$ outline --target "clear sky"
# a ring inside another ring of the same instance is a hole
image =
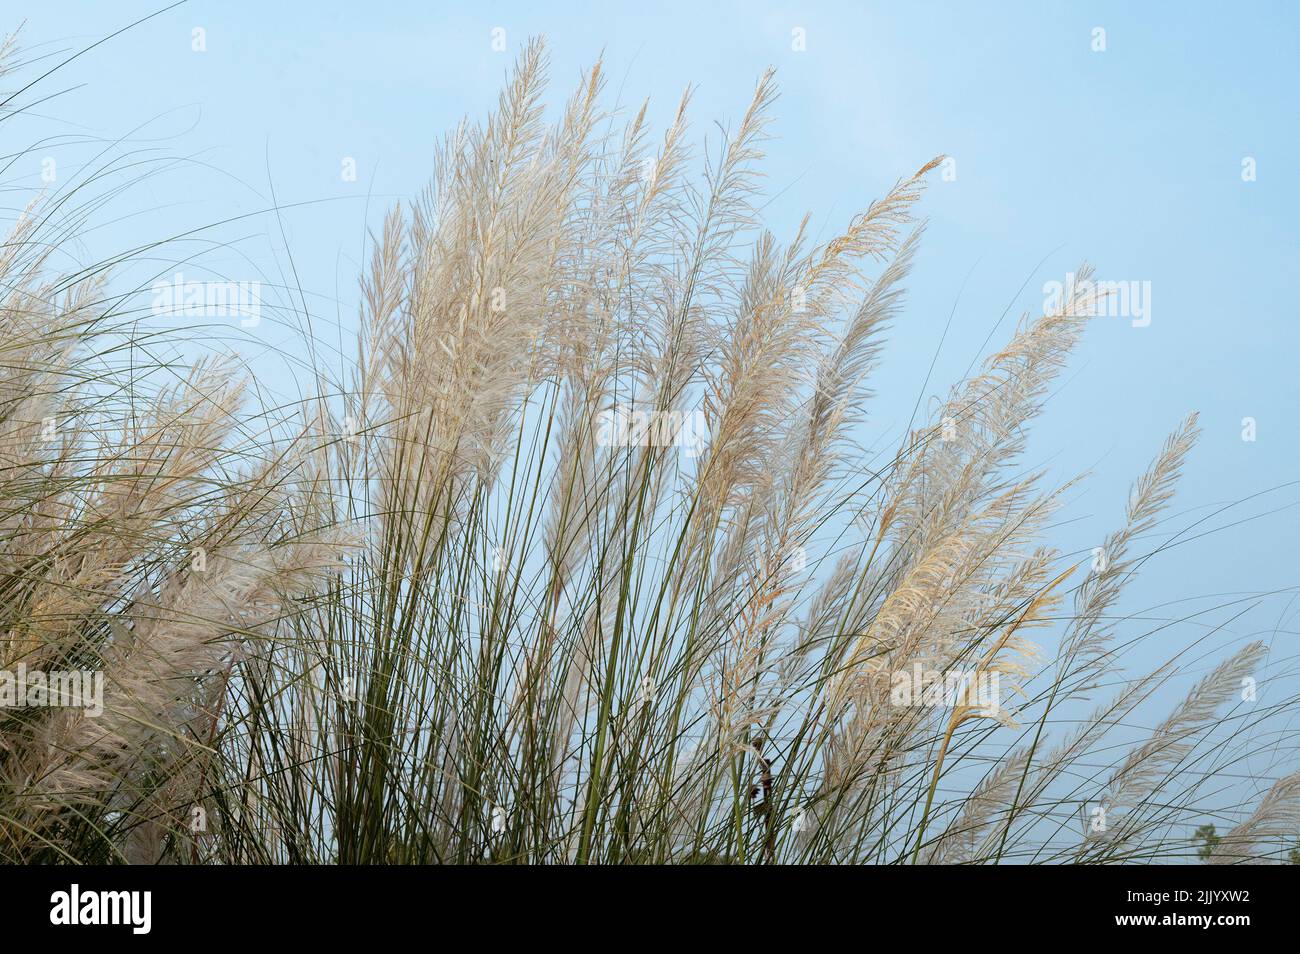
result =
[[[67,155],[73,167],[119,139],[116,154],[149,158],[154,176],[125,192],[88,241],[95,253],[268,208],[273,188],[282,216],[250,216],[163,256],[171,262],[193,252],[226,276],[301,286],[318,322],[353,326],[357,264],[367,229],[392,201],[411,198],[427,181],[435,142],[465,114],[479,118],[493,103],[514,54],[531,34],[549,39],[554,102],[568,94],[582,69],[604,51],[612,96],[630,107],[648,94],[653,118],[662,121],[688,82],[698,85],[693,114],[699,135],[739,117],[760,71],[773,64],[782,90],[769,154],[767,222],[782,238],[808,210],[824,238],[898,179],[941,152],[955,158],[955,179],[935,178],[922,208],[930,223],[908,301],[874,383],[879,393],[866,440],[894,442],[917,400],[943,393],[991,343],[1004,342],[1021,310],[1041,309],[1045,285],[1090,260],[1105,279],[1150,283],[1150,323],[1097,319],[1033,435],[1030,459],[1061,479],[1091,468],[1095,475],[1071,498],[1056,540],[1084,554],[1121,521],[1127,488],[1185,413],[1200,410],[1205,434],[1190,464],[1168,531],[1205,520],[1144,570],[1125,606],[1156,620],[1259,593],[1264,604],[1211,638],[1218,648],[1256,634],[1270,641],[1280,665],[1294,658],[1300,487],[1300,405],[1297,279],[1300,274],[1300,5],[1168,2],[836,3],[694,2],[490,3],[197,0],[171,10],[87,53],[42,84],[52,94],[5,134],[5,152],[28,151],[2,174],[6,187],[39,185],[42,155]],[[166,5],[164,1],[6,3],[0,30],[25,14],[24,45],[46,64]],[[1226,610],[1174,626],[1162,637],[1177,648],[1232,614]],[[253,349],[289,338],[270,320],[252,334]],[[345,156],[357,160],[357,182],[340,181]],[[1241,440],[1244,417],[1256,420],[1256,441]],[[495,27],[505,29],[506,53],[491,49]],[[193,29],[202,27],[206,51],[193,51]]]

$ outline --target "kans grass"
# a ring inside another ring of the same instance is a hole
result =
[[[1160,564],[1150,542],[1198,435],[1195,414],[1171,425],[1096,559],[1063,556],[1044,539],[1064,492],[1024,465],[1025,435],[1099,303],[1083,292],[1021,323],[1009,341],[888,453],[857,444],[881,352],[922,235],[914,216],[932,160],[820,245],[800,231],[783,244],[757,226],[761,162],[776,87],[763,75],[744,114],[711,155],[693,156],[686,93],[666,131],[651,132],[644,109],[616,116],[602,107],[603,72],[593,68],[551,126],[543,114],[544,54],[529,45],[490,118],[446,138],[426,193],[388,215],[361,280],[360,336],[345,375],[317,371],[313,388],[290,408],[260,407],[228,358],[178,367],[160,324],[106,291],[112,260],[66,274],[54,265],[99,204],[75,189],[38,197],[6,183],[13,224],[0,254],[0,669],[103,672],[104,714],[44,705],[0,709],[0,860],[32,863],[1097,863],[1195,860],[1194,828],[1213,818],[1226,828],[1208,861],[1276,861],[1300,822],[1300,775],[1277,771],[1264,798],[1245,804],[1235,776],[1271,735],[1245,753],[1213,745],[1214,732],[1261,732],[1295,702],[1247,702],[1242,686],[1267,677],[1260,642],[1228,651],[1155,728],[1134,736],[1135,712],[1175,678],[1190,647],[1115,611],[1123,587]],[[993,695],[905,700],[897,691],[916,671],[969,680]],[[1128,672],[1124,656],[1153,639],[1170,662],[1152,672]],[[4,99],[2,126],[25,102],[17,92]]]

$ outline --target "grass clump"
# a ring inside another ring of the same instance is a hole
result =
[[[544,52],[536,42],[524,51],[493,115],[446,138],[427,192],[387,217],[363,276],[357,359],[286,412],[253,408],[230,365],[162,362],[94,276],[51,277],[39,205],[19,220],[0,257],[0,481],[1,668],[88,668],[105,674],[105,714],[62,708],[0,711],[0,859],[214,863],[1083,863],[1188,859],[1261,860],[1295,823],[1299,775],[1286,775],[1210,850],[1191,834],[1224,792],[1212,732],[1257,726],[1280,710],[1242,704],[1240,687],[1264,662],[1258,642],[1224,658],[1146,738],[1114,739],[1177,668],[1129,675],[1115,611],[1198,435],[1195,414],[1173,427],[1090,568],[1044,542],[1064,489],[1023,468],[1026,434],[1097,305],[1084,294],[1022,321],[1009,341],[885,456],[854,442],[923,231],[913,216],[934,160],[904,178],[827,243],[812,242],[802,227],[784,244],[759,227],[760,163],[776,89],[764,74],[740,120],[696,176],[687,123],[689,91],[661,136],[651,135],[644,106],[620,120],[603,110],[599,64],[548,126],[543,112]],[[908,695],[928,675],[967,692]]]

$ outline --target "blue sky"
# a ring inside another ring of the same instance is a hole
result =
[[[922,209],[930,223],[908,301],[876,378],[869,441],[894,442],[917,399],[942,394],[988,347],[1005,341],[1021,311],[1041,308],[1044,287],[1088,259],[1105,279],[1151,282],[1151,325],[1113,318],[1096,320],[1034,434],[1030,458],[1060,480],[1089,469],[1094,475],[1071,499],[1056,542],[1083,553],[1121,522],[1127,488],[1186,412],[1200,410],[1205,436],[1193,456],[1169,528],[1209,518],[1145,570],[1128,601],[1131,610],[1196,596],[1199,606],[1265,593],[1263,605],[1212,638],[1219,647],[1258,633],[1290,660],[1296,612],[1285,589],[1297,583],[1300,480],[1297,295],[1300,249],[1300,131],[1294,97],[1300,86],[1300,8],[1293,4],[1103,3],[531,3],[341,2],[277,3],[187,2],[82,56],[42,84],[52,94],[5,135],[28,152],[3,175],[9,185],[39,185],[41,156],[60,155],[74,168],[112,141],[118,154],[148,157],[156,174],[125,192],[86,243],[90,255],[267,209],[274,191],[282,216],[253,215],[162,253],[159,269],[191,253],[224,275],[302,286],[319,328],[353,325],[357,265],[367,231],[391,202],[411,198],[428,181],[434,144],[465,114],[479,118],[492,105],[515,52],[531,34],[548,37],[555,101],[603,49],[613,97],[629,107],[649,95],[652,117],[662,121],[688,83],[698,86],[692,113],[698,135],[738,118],[762,69],[774,65],[782,92],[769,151],[766,223],[781,237],[810,211],[815,233],[826,238],[897,179],[942,152],[956,159],[955,180],[935,178]],[[23,42],[32,56],[74,51],[165,4],[49,1],[29,7]],[[270,350],[291,336],[268,321],[240,347]],[[1196,638],[1201,622],[1173,627],[1171,647]],[[293,391],[283,369],[264,373],[267,387]],[[342,158],[357,159],[358,182],[341,182]],[[1242,418],[1256,418],[1257,441],[1241,440]],[[490,48],[493,27],[506,30],[506,53]],[[204,29],[206,52],[191,49],[195,27]],[[1254,159],[1256,181],[1242,181],[1245,158]],[[791,49],[794,29],[804,30],[806,50]],[[1105,51],[1093,49],[1098,27],[1105,30]],[[1165,605],[1153,617],[1185,613]]]

